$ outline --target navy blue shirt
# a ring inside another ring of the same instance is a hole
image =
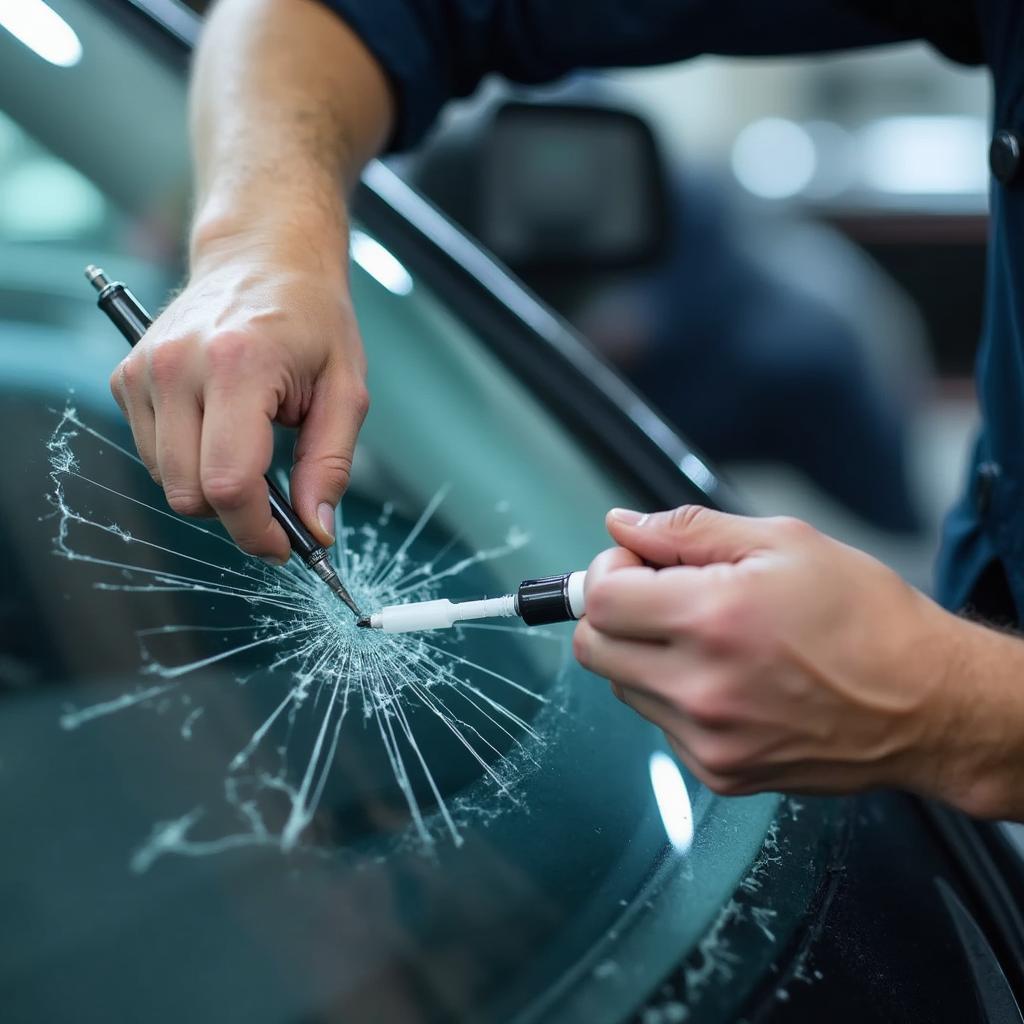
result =
[[[572,70],[667,63],[702,54],[763,55],[821,52],[924,38],[954,60],[989,65],[995,85],[992,164],[999,177],[993,177],[985,321],[978,363],[978,388],[984,420],[965,493],[948,516],[938,570],[937,596],[951,610],[979,604],[987,612],[1019,623],[1024,611],[1024,516],[1020,512],[1024,475],[1024,5],[1018,0],[640,0],[323,0],[355,30],[389,75],[396,96],[397,122],[392,148],[404,149],[418,142],[449,98],[470,94],[486,74],[497,73],[522,84],[548,82]],[[993,568],[1008,585],[996,587],[996,608],[989,593],[982,601],[979,581],[991,581]]]

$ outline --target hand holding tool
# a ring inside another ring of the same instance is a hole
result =
[[[313,537],[283,494],[269,477],[265,475],[272,515],[285,531],[292,549],[302,560],[358,618],[362,613],[341,581],[329,560],[327,550]],[[110,282],[101,269],[91,265],[85,269],[86,277],[98,292],[97,304],[119,330],[132,347],[141,339],[152,323],[152,318],[137,299],[122,282]]]

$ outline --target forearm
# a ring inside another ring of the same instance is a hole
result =
[[[220,0],[207,23],[196,56],[192,83],[191,110],[196,182],[196,209],[191,242],[193,264],[226,245],[245,238],[260,246],[291,242],[321,256],[337,249],[345,230],[345,192],[354,185],[363,167],[385,144],[393,122],[392,102],[385,76],[358,38],[343,22],[312,0]]]
[[[1024,639],[963,620],[952,626],[949,664],[944,686],[947,696],[941,739],[936,746],[936,763],[943,779],[939,795],[978,817],[1024,820]]]

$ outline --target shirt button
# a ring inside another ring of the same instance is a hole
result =
[[[1005,185],[1010,184],[1016,177],[1020,168],[1022,148],[1020,136],[1014,132],[1006,129],[997,131],[990,144],[989,157],[990,168],[996,179]]]
[[[980,516],[985,516],[988,512],[991,505],[992,493],[996,481],[1001,474],[1001,468],[997,462],[987,461],[979,464],[976,469],[977,481],[975,498],[976,510]]]

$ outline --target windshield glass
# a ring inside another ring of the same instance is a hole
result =
[[[105,382],[125,343],[98,311],[81,269],[95,261],[156,310],[179,280],[188,191],[183,72],[150,52],[127,6],[52,3],[80,43],[80,58],[62,67],[0,31],[0,424],[14,455],[0,484],[4,581],[0,597],[0,774],[6,806],[0,869],[0,979],[6,1019],[77,1019],[81,1006],[103,1006],[107,1019],[427,1021],[540,1013],[557,985],[615,982],[614,943],[642,907],[657,927],[625,984],[602,989],[605,1011],[623,1014],[699,941],[754,863],[776,809],[776,798],[716,801],[670,758],[663,737],[572,661],[569,626],[528,629],[508,620],[407,637],[357,631],[348,612],[297,563],[278,571],[237,552],[216,524],[174,517],[140,463]],[[642,506],[647,499],[631,481],[614,477],[496,359],[444,301],[367,232],[353,233],[352,289],[370,363],[371,405],[332,558],[364,608],[410,599],[501,595],[525,578],[580,569],[608,542],[602,516],[611,505]],[[282,432],[274,469],[284,486],[291,439]]]

